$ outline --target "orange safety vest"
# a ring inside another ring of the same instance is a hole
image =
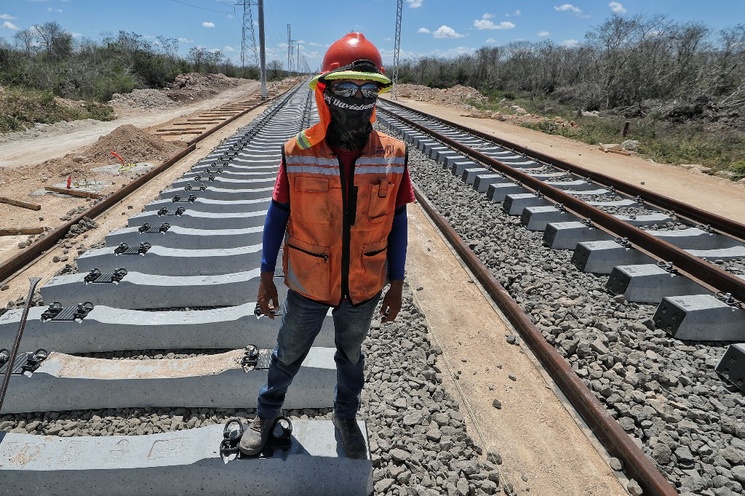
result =
[[[398,192],[406,166],[406,149],[404,143],[389,136],[372,131],[364,148],[353,168],[353,182],[345,178],[338,158],[324,140],[310,148],[303,148],[295,138],[285,142],[283,162],[289,182],[290,213],[285,238],[283,265],[286,285],[291,289],[316,301],[336,307],[345,296],[354,304],[368,300],[377,294],[387,282],[387,239],[391,230]],[[345,181],[350,187],[343,188]]]

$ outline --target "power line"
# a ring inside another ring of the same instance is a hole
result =
[[[215,10],[200,6],[191,4],[180,0],[171,0],[176,3],[177,3],[194,8],[207,11],[225,14],[231,14],[235,11],[232,12]]]

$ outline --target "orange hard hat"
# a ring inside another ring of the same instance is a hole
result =
[[[324,57],[321,69],[322,73],[312,79],[310,83],[311,88],[315,89],[319,81],[344,79],[369,80],[380,83],[382,92],[389,90],[392,83],[385,73],[380,52],[362,33],[350,32],[340,39],[331,44]]]
[[[355,62],[360,63],[367,62],[372,64],[379,73],[385,73],[382,63],[382,59],[379,50],[361,33],[355,32],[351,32],[346,35],[332,44],[327,51],[323,59],[322,70],[324,73],[340,69],[345,66],[352,68]]]

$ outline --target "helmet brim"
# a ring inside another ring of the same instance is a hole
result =
[[[383,74],[375,72],[365,72],[350,70],[343,70],[341,71],[335,71],[315,76],[309,83],[310,89],[315,90],[319,81],[322,79],[325,81],[340,80],[365,80],[379,83],[381,86],[379,93],[390,91],[393,82]]]

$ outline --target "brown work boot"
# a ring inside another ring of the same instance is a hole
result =
[[[348,458],[359,459],[367,459],[367,448],[364,437],[356,420],[345,420],[339,419],[334,413],[332,421],[334,425],[339,432],[341,436],[342,443],[345,453]]]
[[[263,449],[266,444],[275,419],[266,419],[262,418],[257,415],[251,424],[242,435],[238,445],[240,452],[248,456],[258,455]]]

